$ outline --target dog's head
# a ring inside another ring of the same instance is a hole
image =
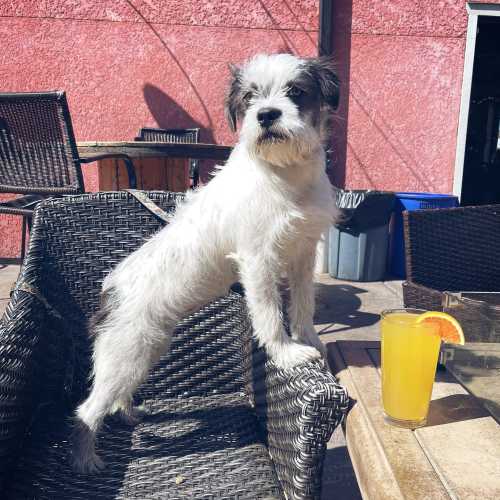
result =
[[[326,134],[328,117],[331,111],[337,108],[339,97],[339,82],[329,59],[323,58],[304,59],[288,54],[277,54],[273,55],[257,55],[242,67],[231,66],[232,79],[226,101],[226,114],[231,128],[234,132],[240,122],[240,139],[257,156],[278,166],[285,167],[299,158],[306,156],[320,145]]]

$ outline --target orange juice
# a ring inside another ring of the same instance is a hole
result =
[[[407,309],[382,312],[381,329],[382,386],[382,397],[386,420],[393,424],[409,428],[413,428],[425,425],[437,364],[441,340],[434,325],[416,323],[417,316],[424,311]]]

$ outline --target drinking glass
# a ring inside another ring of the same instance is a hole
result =
[[[382,393],[383,407],[386,421],[393,425],[412,429],[425,425],[436,371],[441,341],[436,326],[428,323],[417,323],[418,316],[426,311],[416,309],[395,309],[382,312],[381,317],[381,352],[382,374]]]

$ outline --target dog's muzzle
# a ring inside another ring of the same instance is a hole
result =
[[[257,120],[261,127],[265,129],[269,128],[281,117],[282,113],[281,109],[270,107],[264,107],[259,110],[257,114]]]
[[[281,132],[268,129],[265,129],[262,134],[258,137],[257,142],[260,145],[267,143],[278,143],[286,141],[288,138],[288,136]]]

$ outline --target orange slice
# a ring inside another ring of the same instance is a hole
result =
[[[422,314],[417,318],[417,323],[430,323],[438,326],[439,328],[438,334],[444,342],[454,344],[464,345],[465,341],[463,330],[457,320],[447,313],[435,311],[430,311]]]

